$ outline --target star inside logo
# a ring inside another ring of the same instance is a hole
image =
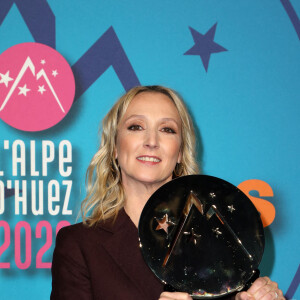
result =
[[[19,87],[19,91],[20,90],[18,94],[19,95],[24,94],[22,95],[27,96],[27,92],[31,91],[29,90],[31,89],[28,89],[26,84],[25,83],[23,87]]]
[[[8,71],[4,74],[0,73],[0,77],[1,77],[0,81],[0,85],[2,83],[4,83],[7,88],[8,86],[8,82],[12,81],[14,79],[9,76],[9,71]]]

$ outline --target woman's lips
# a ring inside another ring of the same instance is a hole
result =
[[[161,159],[157,157],[153,156],[140,156],[136,158],[138,159],[137,160],[141,161],[139,162],[147,163],[156,164],[161,162]]]

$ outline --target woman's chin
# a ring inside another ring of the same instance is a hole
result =
[[[136,172],[125,173],[124,171],[122,174],[122,178],[123,184],[128,185],[126,184],[133,185],[131,184],[136,185],[134,184],[140,185],[140,184],[149,186],[153,185],[157,188],[161,186],[172,179],[172,174],[165,174],[153,172],[148,172],[137,170],[136,171]]]
[[[154,176],[142,176],[139,180],[140,182],[145,184],[148,185],[154,185],[161,186],[172,179],[172,176],[167,177],[163,177],[159,178]]]

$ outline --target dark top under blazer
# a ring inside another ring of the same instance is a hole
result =
[[[52,287],[51,300],[89,300],[114,300],[118,299],[127,300],[143,299],[144,300],[157,300],[163,289],[163,285],[150,270],[144,261],[141,254],[138,243],[138,233],[137,229],[123,209],[119,213],[114,223],[110,220],[101,223],[95,227],[89,228],[85,226],[81,223],[62,228],[57,235],[56,244],[53,256],[52,271]]]

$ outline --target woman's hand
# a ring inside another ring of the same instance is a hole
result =
[[[279,300],[283,300],[285,299],[282,292],[278,287],[277,283],[270,280],[270,278],[266,277],[261,277],[257,279],[256,279],[252,285],[247,291],[241,292],[236,295],[235,300],[272,300],[274,299]]]
[[[256,279],[252,285],[247,291],[241,292],[236,295],[235,300],[275,300],[273,299],[279,300],[283,300],[285,299],[282,292],[278,287],[277,283],[272,281],[267,277],[261,277]],[[189,294],[180,292],[163,292],[160,296],[159,300],[192,300]]]
[[[192,300],[188,293],[178,292],[163,292],[160,296],[159,300]]]

